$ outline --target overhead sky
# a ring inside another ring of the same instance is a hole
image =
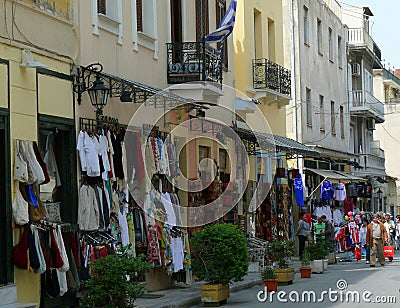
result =
[[[400,0],[346,0],[338,2],[342,5],[348,4],[362,7],[367,6],[369,7],[374,15],[371,19],[373,22],[371,36],[381,50],[382,54],[382,62],[386,68],[393,68],[400,68],[400,41],[397,32],[397,21],[399,21],[400,4]]]

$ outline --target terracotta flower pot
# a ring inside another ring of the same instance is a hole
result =
[[[307,267],[309,268],[301,268],[299,269],[301,274],[301,278],[311,278],[311,269],[312,271],[311,267]]]
[[[275,291],[276,293],[278,284],[278,279],[264,279],[264,284],[267,290],[267,292]]]

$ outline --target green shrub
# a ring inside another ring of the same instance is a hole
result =
[[[261,276],[263,280],[270,279],[277,279],[277,275],[276,272],[275,272],[273,267],[266,267],[262,273]]]
[[[306,248],[306,252],[308,252],[310,256],[310,260],[320,260],[325,258],[329,253],[329,251],[326,246],[326,241],[317,241],[317,243],[309,243],[307,247]]]
[[[133,307],[134,300],[145,291],[145,286],[139,285],[136,278],[152,268],[152,266],[145,261],[143,254],[135,258],[131,252],[131,245],[125,247],[119,246],[116,254],[112,254],[97,260],[90,264],[90,279],[83,283],[86,289],[86,295],[81,301],[81,307]],[[128,281],[127,277],[131,279]]]
[[[269,255],[270,261],[274,261],[278,263],[278,267],[281,268],[288,268],[288,258],[290,258],[294,253],[295,248],[294,243],[293,241],[274,241],[269,244],[268,250],[269,248]]]
[[[190,244],[193,251],[192,260],[192,264],[193,270],[198,279],[206,281],[212,284],[221,284],[226,285],[230,282],[235,281],[241,281],[246,274],[249,265],[248,258],[248,250],[245,237],[242,233],[236,226],[229,224],[213,224],[207,226],[202,230],[194,233],[191,238]]]
[[[310,261],[310,253],[306,251],[304,252],[303,253],[303,254],[301,258],[301,264],[303,268],[309,267],[311,262]]]

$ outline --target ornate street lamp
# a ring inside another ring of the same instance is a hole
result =
[[[102,72],[103,66],[99,63],[95,63],[89,65],[85,67],[75,67],[71,73],[74,77],[74,82],[73,91],[78,94],[77,102],[80,106],[82,99],[82,93],[86,91],[88,92],[91,102],[92,106],[95,107],[96,119],[98,119],[103,113],[103,109],[106,105],[110,92],[110,88],[106,87],[100,73]]]

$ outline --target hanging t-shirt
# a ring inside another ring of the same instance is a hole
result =
[[[335,188],[335,192],[334,197],[335,195],[335,200],[340,201],[344,201],[346,197],[346,189],[344,184],[342,183],[338,183]]]
[[[334,189],[330,181],[326,180],[325,180],[321,186],[320,196],[321,200],[329,200],[333,199],[334,195]]]
[[[298,206],[304,206],[304,195],[303,184],[301,176],[299,177],[294,179],[294,191],[296,202]]]

